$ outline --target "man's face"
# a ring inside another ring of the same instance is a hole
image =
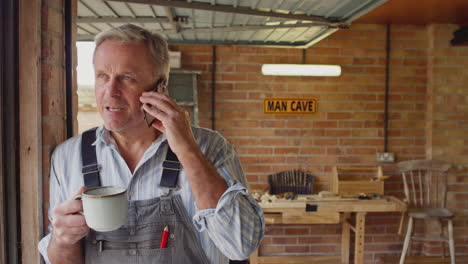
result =
[[[145,43],[137,44],[123,44],[110,40],[106,40],[99,46],[95,52],[94,60],[95,80],[95,94],[97,105],[105,126],[108,130],[116,132],[123,132],[146,127],[139,99],[143,91],[148,91],[151,87],[154,81],[153,66],[150,52]]]

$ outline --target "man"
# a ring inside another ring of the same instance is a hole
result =
[[[125,25],[101,33],[95,38],[96,46],[93,59],[95,74],[95,93],[98,109],[104,122],[103,126],[79,136],[73,137],[57,147],[52,156],[50,182],[50,206],[51,232],[40,241],[39,248],[47,263],[227,263],[231,260],[244,260],[258,247],[265,229],[261,209],[248,193],[242,169],[231,145],[218,132],[191,126],[186,111],[170,98],[164,88],[168,78],[169,68],[167,43],[159,36],[133,25]],[[129,219],[126,225],[115,231],[100,233],[88,228],[84,218],[79,212],[82,208],[81,201],[73,199],[87,189],[84,185],[95,186],[119,185],[127,187],[129,206]],[[166,249],[159,249],[160,231],[167,224],[173,229]],[[83,165],[85,159],[94,155],[98,165]],[[97,168],[99,172],[87,170],[89,166]],[[165,168],[180,163],[181,170],[177,167]],[[156,119],[150,123],[151,115]]]

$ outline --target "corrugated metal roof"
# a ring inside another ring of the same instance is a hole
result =
[[[218,44],[282,46],[305,48],[320,40],[339,29],[347,27],[351,22],[388,0],[280,0],[276,1],[268,0],[162,0],[115,0],[111,1],[97,0],[78,0],[78,40],[92,40],[95,34],[106,29],[128,23],[132,23],[162,34],[166,37],[169,43]]]

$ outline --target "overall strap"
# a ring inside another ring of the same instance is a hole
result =
[[[96,131],[97,127],[85,131],[82,135],[81,151],[82,161],[82,172],[84,180],[84,184],[88,189],[101,186],[100,178],[99,173],[99,166],[97,163],[96,150],[96,146],[92,145],[96,139]]]
[[[178,159],[174,152],[171,149],[169,145],[168,147],[165,160],[162,165],[163,169],[160,184],[161,187],[165,187],[169,188],[174,189],[177,187],[179,172],[181,169],[181,164],[180,164]]]

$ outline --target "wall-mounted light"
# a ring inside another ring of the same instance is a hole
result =
[[[328,65],[306,64],[263,64],[262,67],[262,74],[265,75],[293,76],[341,76],[341,66],[337,65]]]

